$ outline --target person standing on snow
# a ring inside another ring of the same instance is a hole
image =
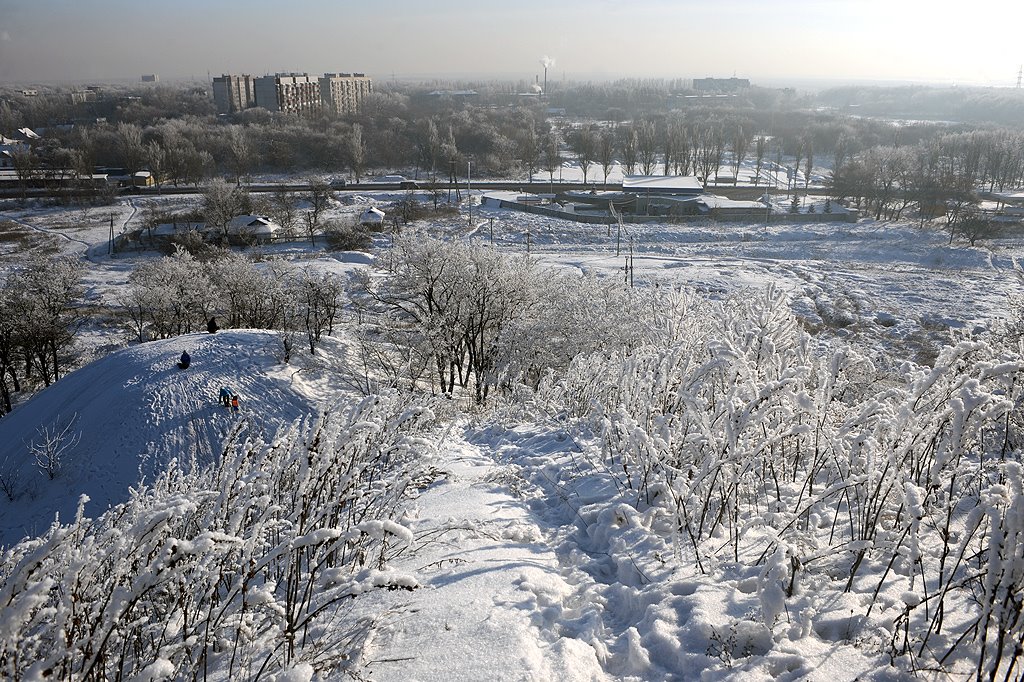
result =
[[[211,317],[208,323],[207,327],[208,333],[213,334],[217,332],[219,328],[216,322],[216,317]]]
[[[231,401],[232,412],[239,412],[239,398],[237,394],[232,394]]]
[[[232,395],[229,389],[222,387],[219,394],[219,402],[222,406],[226,407],[230,407]]]

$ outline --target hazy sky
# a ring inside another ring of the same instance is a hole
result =
[[[548,80],[634,76],[671,77],[736,76],[757,79],[907,80],[1012,85],[1024,57],[1024,0],[770,0],[541,0],[360,0],[0,0],[0,82],[136,79],[143,73],[157,73],[164,79],[227,73],[362,71],[378,79],[444,75],[534,79],[544,55],[556,60]]]

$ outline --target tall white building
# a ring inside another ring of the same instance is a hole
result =
[[[320,82],[306,73],[279,73],[272,76],[258,77],[254,79],[254,88],[256,105],[266,109],[285,113],[304,114],[319,112],[322,108]]]
[[[327,109],[337,114],[351,114],[357,112],[361,103],[366,96],[372,92],[372,80],[361,73],[328,73],[319,79],[320,90],[323,106]]]

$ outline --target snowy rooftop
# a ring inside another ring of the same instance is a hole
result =
[[[228,224],[228,232],[235,232],[244,231],[255,234],[272,234],[282,229],[282,227],[265,217],[252,215],[244,215],[233,218]]]
[[[709,195],[705,194],[700,197],[700,201],[709,208],[714,209],[765,209],[765,204],[759,201],[739,200],[735,200],[715,195]]]
[[[634,190],[649,191],[680,192],[700,192],[704,188],[699,179],[693,176],[654,176],[630,175],[623,178],[623,190],[628,191]]]

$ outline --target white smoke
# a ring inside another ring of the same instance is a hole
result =
[[[540,63],[545,69],[554,68],[555,64],[555,59],[549,57],[545,55],[540,61]]]

